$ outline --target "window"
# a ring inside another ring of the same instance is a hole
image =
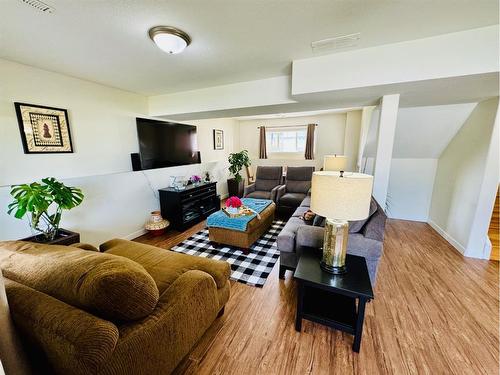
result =
[[[287,128],[283,129],[277,128],[270,128],[266,129],[266,145],[268,153],[303,153],[305,150],[307,127],[294,127],[292,128]]]

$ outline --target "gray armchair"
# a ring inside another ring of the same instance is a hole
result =
[[[310,200],[306,198],[293,214],[278,236],[277,241],[277,246],[280,253],[280,267],[279,274],[280,278],[284,278],[286,270],[295,270],[301,254],[307,248],[320,248],[323,244],[324,228],[321,226],[316,226],[301,219],[300,216],[309,209]],[[365,257],[371,281],[374,285],[376,278],[378,264],[383,252],[383,244],[386,216],[383,210],[372,197],[370,208],[370,216],[365,220],[349,222],[349,235],[347,253]]]
[[[270,199],[274,201],[276,200],[276,193],[278,189],[281,185],[283,175],[283,171],[282,167],[266,166],[258,166],[256,172],[256,179],[254,183],[249,185],[245,187],[244,192],[244,197],[263,199]]]
[[[314,167],[287,167],[286,183],[277,190],[276,200],[278,209],[280,213],[290,214],[294,212],[296,209],[306,197],[311,187],[312,175],[314,171]]]

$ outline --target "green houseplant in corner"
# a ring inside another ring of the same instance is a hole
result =
[[[250,166],[251,162],[247,150],[243,150],[236,153],[230,153],[228,160],[230,165],[229,167],[229,171],[234,177],[227,180],[228,184],[228,190],[229,196],[236,196],[241,197],[243,196],[245,179],[240,175],[242,168]]]
[[[10,193],[15,200],[8,205],[8,214],[13,214],[17,219],[21,219],[27,215],[31,229],[38,234],[26,239],[35,242],[68,244],[58,241],[59,237],[64,236],[72,232],[59,228],[63,210],[69,210],[79,205],[85,197],[79,188],[71,187],[65,185],[51,177],[42,179],[41,182],[34,182],[29,184],[13,185]]]

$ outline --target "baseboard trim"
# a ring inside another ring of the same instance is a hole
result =
[[[465,255],[466,249],[457,241],[443,229],[441,227],[431,220],[429,220],[428,223],[431,227],[457,250],[463,255]]]
[[[143,235],[147,233],[147,230],[143,228],[139,230],[128,235],[121,237],[122,239],[131,240],[132,240]]]

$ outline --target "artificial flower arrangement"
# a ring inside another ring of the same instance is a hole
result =
[[[226,208],[222,210],[229,216],[232,217],[236,217],[256,214],[260,221],[260,215],[256,212],[248,207],[244,205],[240,198],[236,196],[232,196],[225,201]]]
[[[193,175],[190,177],[190,181],[193,185],[194,184],[201,182],[202,180],[201,176],[197,175]]]
[[[232,196],[227,199],[225,203],[227,208],[231,207],[232,208],[238,208],[242,206],[242,202],[241,199],[236,196]]]

